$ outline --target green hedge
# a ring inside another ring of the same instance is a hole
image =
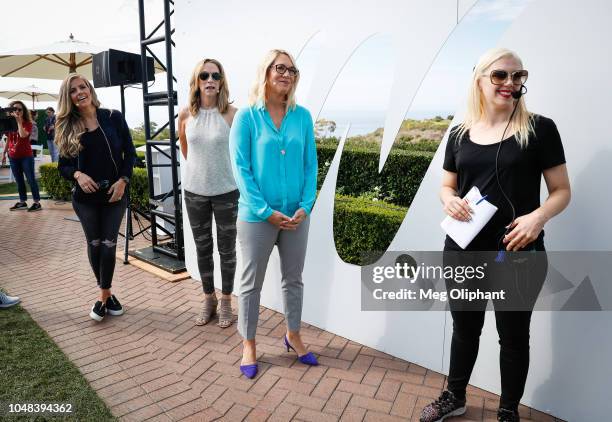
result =
[[[45,190],[52,198],[60,200],[70,200],[71,196],[72,183],[61,177],[57,168],[57,163],[44,164],[39,167],[40,175],[40,181]],[[146,169],[138,168],[134,168],[131,183],[130,193],[131,203],[145,209],[148,203],[148,190],[147,173]]]
[[[380,152],[364,149],[345,149],[342,154],[336,187],[338,193],[357,197],[366,193],[376,191],[380,198],[401,206],[410,206],[415,195],[433,158],[434,152],[393,150],[389,155],[382,172],[378,173],[378,167]],[[335,147],[319,145],[317,149],[318,154],[319,172],[318,186],[320,189],[336,151]]]
[[[67,201],[70,200],[71,195],[72,183],[61,177],[57,168],[57,163],[41,164],[39,168],[40,176],[40,182],[45,191],[54,199]]]
[[[146,168],[139,168],[135,167],[133,170],[133,174],[131,179],[130,196],[132,204],[137,206],[142,209],[148,210],[149,196],[148,185],[147,172]]]
[[[407,212],[407,207],[396,206],[380,201],[375,201],[336,194],[334,216],[334,236],[336,247],[340,257],[346,262],[361,265],[370,263],[372,259],[371,254],[376,257],[376,251],[384,251],[393,239]],[[48,194],[56,199],[69,200],[72,184],[61,177],[57,169],[57,163],[40,165],[41,182]],[[131,203],[145,209],[148,202],[147,176],[146,169],[135,168],[131,182]]]
[[[417,144],[408,144],[409,149],[402,149],[394,148],[389,155],[381,173],[377,172],[380,154],[380,150],[362,146],[356,147],[345,146],[342,155],[336,187],[337,193],[356,197],[363,196],[370,197],[374,196],[400,206],[409,207],[423,179],[439,143],[423,141]],[[336,146],[330,140],[323,140],[317,146],[318,162],[319,166],[318,189],[320,189],[336,151]],[[146,193],[146,182],[142,189],[136,191]],[[142,173],[146,179],[146,169],[142,168]],[[144,160],[144,153],[138,153],[140,158]],[[141,203],[146,204],[145,196]]]
[[[407,208],[391,205],[380,201],[376,202],[368,200],[341,195],[336,195],[334,213],[334,238],[337,251],[339,255],[345,262],[360,265],[370,264],[380,256],[387,248],[395,236],[407,212]]]

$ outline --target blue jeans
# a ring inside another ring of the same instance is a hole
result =
[[[32,157],[19,158],[15,159],[9,157],[10,165],[12,172],[17,184],[19,196],[21,202],[26,202],[27,198],[26,187],[24,177],[24,172],[30,187],[34,201],[37,202],[40,200],[39,188],[35,178],[34,163],[34,158]]]
[[[47,145],[49,153],[51,157],[52,162],[58,162],[59,156],[59,151],[57,145],[55,144],[53,139],[47,139]]]

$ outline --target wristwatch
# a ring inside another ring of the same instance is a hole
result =
[[[120,179],[124,181],[127,184],[129,184],[130,179],[128,178],[130,177],[125,176],[121,176]]]

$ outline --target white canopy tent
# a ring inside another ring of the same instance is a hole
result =
[[[32,109],[35,109],[35,102],[50,101],[55,101],[59,98],[57,93],[42,89],[35,85],[30,85],[25,87],[14,89],[15,90],[0,91],[0,97],[13,101],[13,100],[30,101],[32,102]]]

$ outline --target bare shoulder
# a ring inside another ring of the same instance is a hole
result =
[[[188,107],[183,107],[179,112],[179,120],[187,120],[190,115],[190,112]]]
[[[230,118],[230,120],[234,120],[233,119],[235,115],[238,110],[239,109],[231,105],[230,106],[229,104],[227,113]]]
[[[237,108],[231,105],[229,105],[227,110],[225,114],[224,113],[224,117],[227,122],[230,127],[232,123],[235,115],[238,110]]]

